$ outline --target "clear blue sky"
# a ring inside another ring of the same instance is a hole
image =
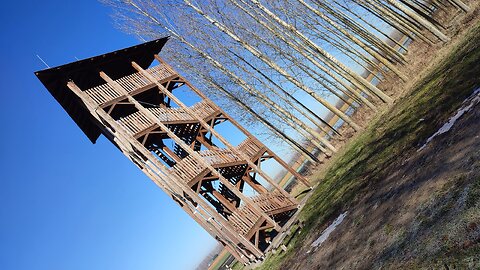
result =
[[[1,87],[2,101],[0,112],[1,131],[0,136],[0,270],[20,269],[24,270],[125,269],[192,269],[216,243],[213,239],[103,137],[94,146],[56,102],[34,75],[34,71],[45,68],[35,55],[39,54],[50,66],[54,66],[118,49],[139,43],[136,39],[115,29],[109,16],[110,10],[96,1],[4,1],[0,10],[1,56]]]

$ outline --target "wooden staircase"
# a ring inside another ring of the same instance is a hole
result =
[[[297,208],[297,204],[284,195],[279,192],[274,191],[269,193],[260,194],[251,198],[252,200],[259,208],[270,216],[272,216],[278,213],[282,213],[293,210]],[[239,233],[250,238],[254,234],[254,230],[258,230],[261,222],[260,216],[253,211],[249,205],[242,205],[235,211],[232,214],[228,219],[233,228]]]
[[[173,175],[177,176],[179,180],[190,185],[192,185],[198,181],[200,177],[208,173],[207,167],[198,162],[192,156],[187,156],[180,161],[174,166],[170,170]],[[231,151],[227,149],[217,149],[215,150],[204,150],[198,152],[208,164],[213,166],[215,168],[235,167],[236,165],[247,164],[246,160],[239,157]],[[247,156],[254,157],[263,154],[262,149],[254,140],[247,139],[236,148],[242,151],[242,149],[248,149]],[[228,172],[225,172],[221,175],[228,174]]]

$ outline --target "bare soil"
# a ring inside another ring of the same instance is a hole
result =
[[[382,178],[368,183],[360,188],[348,210],[347,217],[318,249],[308,253],[311,244],[340,212],[337,212],[315,228],[311,229],[299,248],[293,251],[293,255],[281,263],[280,269],[376,269],[380,268],[399,269],[425,268],[430,269],[480,269],[480,104],[459,119],[450,131],[435,138],[422,151],[417,152],[419,145],[405,146],[404,153],[393,159],[389,159],[386,167],[381,169]],[[379,87],[397,100],[407,97],[450,52],[462,39],[464,32],[479,22],[480,12],[477,1],[472,1],[473,12],[461,18],[455,17],[448,30],[452,40],[449,44],[432,46],[416,43],[411,44],[407,60],[409,64],[405,72],[412,80],[406,83],[393,78],[384,82]],[[355,121],[363,126],[368,126],[370,122],[379,118],[366,111],[360,110],[353,116]],[[341,131],[345,137],[335,140],[336,147],[340,147],[356,136],[350,128],[344,127]],[[320,175],[338,161],[333,158],[316,168]],[[391,110],[390,105],[381,109],[385,112]],[[419,118],[419,122],[426,120]]]
[[[392,268],[421,266],[425,258],[434,257],[445,249],[466,250],[480,244],[480,210],[478,205],[467,205],[466,197],[480,179],[480,105],[459,120],[449,132],[436,138],[421,152],[411,151],[412,155],[407,158],[393,161],[387,169],[389,177],[364,189],[354,207],[348,209],[349,214],[317,251],[309,254],[305,252],[311,248],[310,244],[328,224],[321,227],[306,240],[303,248],[296,253],[295,260],[281,268],[288,269],[368,269],[385,267]],[[476,261],[466,262],[467,265],[480,267],[480,254]],[[442,258],[438,258],[443,267]]]

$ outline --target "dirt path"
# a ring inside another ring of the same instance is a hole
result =
[[[480,86],[480,2],[475,2],[475,10],[462,19],[456,20],[452,41],[440,48],[431,48],[419,45],[409,57],[411,81],[406,84],[392,82],[383,86],[396,100],[394,104],[383,108],[381,114],[371,116],[361,110],[353,116],[366,128],[347,140],[336,142],[343,146],[336,155],[317,168],[311,177],[319,184],[302,210],[301,217],[305,227],[288,241],[288,251],[269,256],[260,269],[414,269],[418,268],[437,269],[480,269],[480,182],[480,103],[461,116],[449,131],[433,138],[422,150],[418,151],[433,134],[462,106],[462,102]],[[325,241],[318,240],[322,233],[341,214],[346,212],[346,216]],[[312,248],[312,243],[322,243],[316,248]]]
[[[368,269],[390,266],[389,268],[421,266],[425,259],[440,255],[447,256],[449,249],[461,250],[480,242],[480,211],[478,205],[473,205],[467,200],[468,195],[478,191],[474,181],[480,181],[480,104],[457,121],[450,131],[435,138],[420,152],[413,151],[411,157],[392,162],[387,170],[390,176],[375,184],[350,211],[345,219],[322,245],[318,250],[309,254],[306,253],[310,246],[306,244],[297,254],[304,257],[289,267],[293,269]],[[480,266],[480,256],[477,262],[465,262]]]
[[[424,71],[418,80],[410,82],[409,87],[398,93],[399,100],[380,117],[372,118],[364,133],[352,138],[336,158],[330,160],[318,174],[320,184],[304,210],[305,229],[287,254],[270,262],[262,269],[414,269],[418,268],[435,269],[480,269],[480,182],[480,103],[476,105],[457,120],[450,130],[433,138],[422,150],[418,151],[457,111],[462,105],[462,101],[480,86],[480,24],[478,20],[480,11],[478,7],[468,21],[472,28],[453,41],[451,45],[440,50],[437,58],[432,58],[431,67]],[[349,212],[343,221],[318,248],[312,249],[311,245],[338,216],[345,212]]]

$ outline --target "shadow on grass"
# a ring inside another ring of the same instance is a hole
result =
[[[480,25],[476,25],[466,36],[462,44],[460,44],[442,61],[440,65],[422,80],[411,93],[396,103],[391,110],[348,145],[348,149],[331,167],[327,172],[302,211],[301,216],[305,223],[301,233],[289,241],[292,246],[288,252],[270,256],[259,269],[277,269],[284,268],[288,261],[298,259],[295,255],[307,236],[311,234],[318,234],[322,225],[350,207],[359,198],[366,193],[367,187],[374,187],[379,181],[388,177],[390,167],[403,161],[419,147],[432,134],[438,129],[471,93],[474,88],[480,86]],[[403,185],[390,194],[400,194],[412,189],[413,185],[420,185],[421,180]]]

